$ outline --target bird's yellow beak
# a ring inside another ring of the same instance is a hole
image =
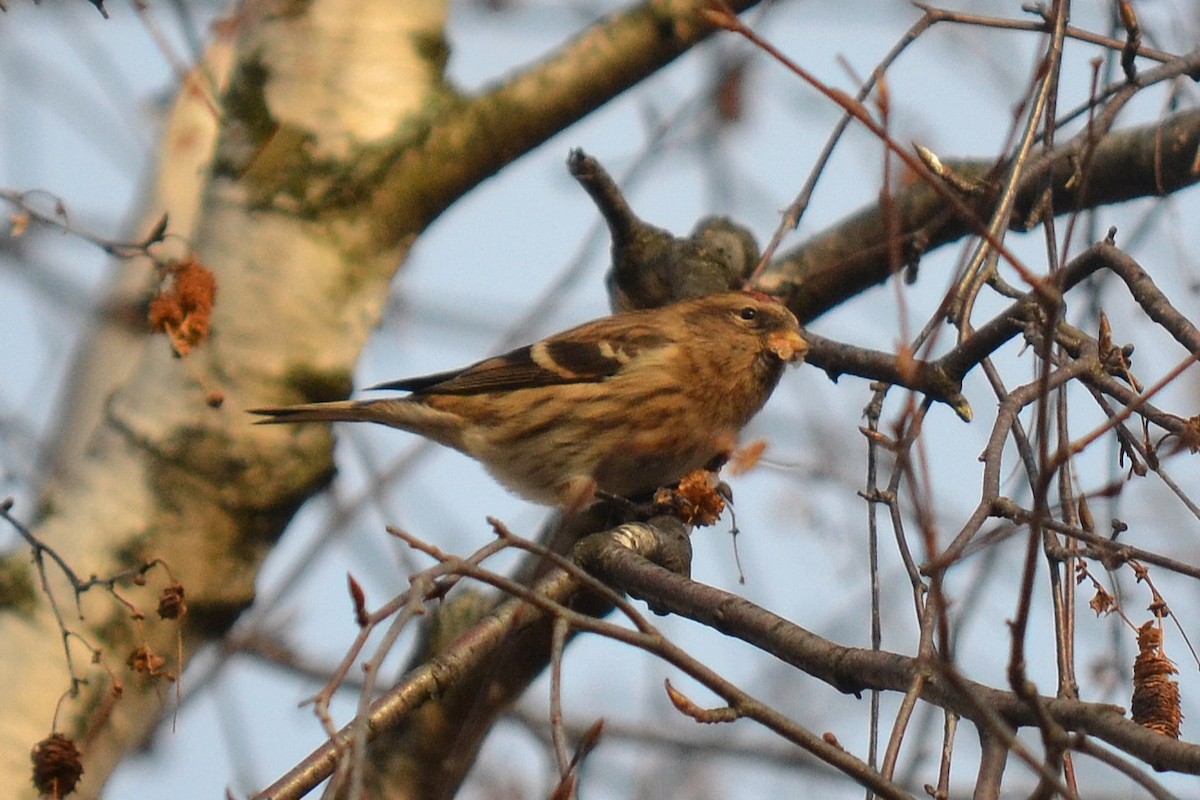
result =
[[[797,331],[788,330],[771,333],[767,339],[767,345],[769,350],[784,362],[798,362],[802,360],[809,349],[809,344]]]

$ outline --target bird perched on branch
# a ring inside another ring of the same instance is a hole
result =
[[[656,490],[732,451],[738,431],[761,409],[777,384],[785,364],[801,360],[808,348],[793,314],[779,302],[756,292],[730,292],[689,300],[656,309],[625,312],[580,325],[534,344],[452,371],[386,383],[371,388],[409,391],[405,397],[252,409],[269,423],[372,421],[415,433],[476,458],[505,487],[531,501],[579,510],[600,492],[630,499]]]

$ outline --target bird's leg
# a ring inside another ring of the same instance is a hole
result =
[[[660,507],[654,499],[637,500],[602,491],[596,491],[596,499],[606,502],[615,512],[620,512],[625,521],[640,520],[646,520],[658,513]]]

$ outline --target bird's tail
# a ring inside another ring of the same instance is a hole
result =
[[[423,402],[406,397],[348,401],[341,401],[249,409],[249,413],[266,417],[255,422],[259,424],[282,424],[316,422],[374,422],[418,434],[441,444],[460,450],[464,447],[462,436],[463,422],[457,415],[432,408]]]
[[[315,403],[275,407],[267,407],[248,409],[249,413],[266,417],[255,421],[256,424],[275,424],[317,422],[362,421],[384,422],[386,414],[379,404],[392,402],[387,400],[373,401],[342,401]]]
[[[431,408],[423,403],[404,397],[367,400],[341,401],[249,409],[249,413],[265,417],[256,424],[282,424],[316,422],[375,422],[415,433],[452,447],[460,447],[458,431],[462,428],[457,416]]]

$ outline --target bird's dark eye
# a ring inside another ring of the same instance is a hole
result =
[[[757,318],[758,314],[758,310],[756,308],[747,306],[742,308],[739,313],[739,315],[742,320],[751,321]]]

